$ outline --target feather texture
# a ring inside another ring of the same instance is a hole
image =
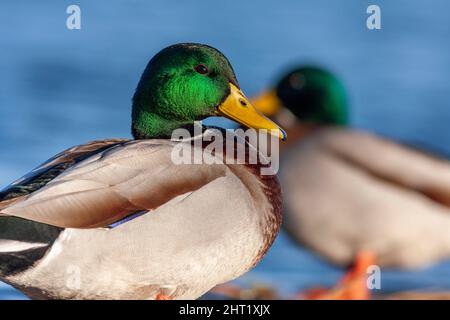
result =
[[[350,264],[359,250],[373,250],[378,256],[378,263],[384,266],[417,267],[450,256],[450,210],[448,206],[450,199],[450,164],[443,160],[431,157],[366,133],[335,128],[324,128],[311,133],[302,140],[286,156],[281,173],[281,180],[285,190],[286,228],[296,239],[312,248],[333,262],[343,265]]]
[[[154,209],[178,195],[193,191],[224,174],[224,167],[215,165],[174,165],[171,159],[172,145],[166,140],[147,140],[130,142],[97,153],[74,165],[41,188],[23,199],[5,208],[1,212],[7,215],[19,217],[61,227],[82,228],[88,228],[106,226],[136,211]]]

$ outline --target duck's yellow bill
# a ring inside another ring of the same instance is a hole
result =
[[[255,97],[251,100],[254,106],[265,115],[268,116],[272,116],[276,114],[280,111],[282,104],[277,95],[275,89],[271,89],[263,92],[259,95]]]
[[[283,140],[287,139],[285,131],[272,121],[266,117],[252,105],[239,88],[237,88],[234,84],[230,83],[230,93],[223,103],[218,106],[218,115],[225,117],[249,128],[260,129],[267,129],[271,134],[276,136]]]

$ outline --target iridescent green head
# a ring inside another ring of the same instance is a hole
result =
[[[253,101],[256,107],[261,109],[267,116],[277,112],[280,104],[288,109],[301,121],[320,124],[343,125],[347,125],[349,112],[347,98],[344,86],[336,76],[325,70],[317,67],[307,66],[303,66],[294,69],[282,77],[278,82],[275,88],[268,92],[264,93]]]
[[[271,121],[261,115],[255,116],[256,111],[240,90],[236,77],[231,65],[225,56],[215,48],[200,44],[184,43],[170,46],[162,50],[151,59],[142,75],[133,98],[132,117],[132,135],[137,139],[170,137],[173,130],[178,128],[191,126],[193,122],[212,116],[222,116],[230,118],[247,126],[257,128],[276,127]]]

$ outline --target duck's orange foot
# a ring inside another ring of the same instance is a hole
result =
[[[173,297],[172,297],[168,295],[161,294],[157,294],[155,298],[155,300],[173,300]]]
[[[367,273],[368,267],[374,264],[375,260],[375,255],[371,252],[364,251],[357,254],[354,265],[343,277],[334,288],[328,289],[328,290],[321,288],[317,290],[313,289],[308,290],[303,296],[307,299],[322,300],[368,300],[371,296],[370,291],[367,285]]]

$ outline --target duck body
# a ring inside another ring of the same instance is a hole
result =
[[[281,169],[280,178],[285,191],[286,229],[295,239],[311,248],[332,262],[341,265],[350,265],[359,252],[368,251],[374,253],[380,266],[392,267],[413,268],[427,265],[450,256],[450,165],[447,161],[439,159],[365,132],[330,126],[324,126],[309,133],[299,140],[286,152]]]
[[[351,265],[354,261],[362,271],[361,261],[368,262],[364,257],[372,256],[379,266],[410,268],[425,266],[450,256],[450,162],[418,151],[393,141],[352,128],[349,124],[350,111],[346,89],[342,81],[331,72],[321,67],[304,65],[294,68],[280,77],[275,86],[255,98],[253,102],[261,111],[279,121],[287,130],[290,137],[289,143],[282,148],[280,178],[284,190],[285,228],[301,244],[306,245],[330,261],[340,265]],[[347,283],[350,277],[343,277]]]
[[[49,227],[53,232],[48,241],[28,242],[22,254],[27,255],[38,249],[46,248],[45,253],[27,269],[1,275],[2,279],[35,298],[84,299],[151,299],[160,294],[182,299],[197,298],[217,284],[231,280],[246,272],[260,260],[276,236],[281,221],[279,189],[275,176],[259,177],[251,166],[219,164],[215,165],[173,165],[170,155],[176,142],[152,139],[153,140],[124,141],[102,150],[67,169],[41,188],[5,208],[0,212],[21,215],[44,221],[49,215],[52,222],[60,220],[60,224],[74,224],[74,228],[60,228],[55,238],[56,227]],[[104,224],[109,222],[95,222],[88,217],[75,221],[70,212],[91,206],[88,202],[99,198],[103,199],[97,210],[107,211],[112,206],[126,208],[121,212],[141,211],[142,215],[114,227],[89,227],[84,224]],[[17,219],[16,224],[20,224],[20,219],[7,216],[0,219]],[[81,201],[69,198],[74,193]],[[118,199],[124,199],[124,203],[115,203]]]

